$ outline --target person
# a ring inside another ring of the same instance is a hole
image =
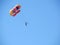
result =
[[[27,24],[29,23],[25,22],[25,26],[27,26]]]

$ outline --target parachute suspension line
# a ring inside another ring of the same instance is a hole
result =
[[[24,9],[23,4],[23,0],[21,0],[22,7],[21,10],[22,8],[21,12],[23,13],[21,13],[24,18],[25,24],[25,26],[27,26],[27,22],[28,24],[27,19],[29,19],[25,16],[27,15],[24,15]]]

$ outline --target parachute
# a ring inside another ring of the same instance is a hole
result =
[[[11,16],[16,16],[20,11],[21,5],[17,4],[14,8],[12,8],[9,12]]]

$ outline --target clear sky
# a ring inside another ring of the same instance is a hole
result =
[[[0,45],[60,45],[60,0],[0,0]],[[20,4],[21,6],[21,12],[14,17],[12,16],[10,16],[9,12],[11,8],[13,8],[16,4]],[[29,23],[27,24],[29,25],[25,26],[25,22]]]

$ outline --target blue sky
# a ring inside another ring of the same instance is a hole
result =
[[[0,4],[1,5],[0,10],[1,10],[0,13],[0,35],[1,33],[0,38],[0,44],[3,45],[60,45],[60,0],[0,0],[1,3]],[[9,10],[15,6],[16,4],[20,4],[21,6],[21,12],[14,17],[12,16],[10,16],[9,11]],[[29,23],[27,24],[29,25],[25,26],[25,22]]]

